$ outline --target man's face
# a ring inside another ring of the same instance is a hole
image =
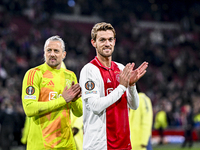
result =
[[[53,68],[58,69],[60,69],[62,61],[65,57],[66,56],[66,52],[64,50],[64,53],[61,45],[61,42],[59,41],[49,41],[49,42],[45,48],[44,57],[45,57],[45,61],[47,64],[48,65]]]
[[[115,41],[116,41],[114,37],[114,32],[113,34],[112,30],[108,30],[104,31],[98,31],[97,34],[96,41],[92,40],[91,41],[92,45],[96,48],[97,54],[97,56],[100,55],[100,57],[108,57],[112,56],[113,50],[114,52]]]

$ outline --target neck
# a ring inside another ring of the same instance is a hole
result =
[[[111,58],[111,56],[109,57],[104,57],[97,55],[98,60],[100,61],[102,65],[109,68],[110,67],[111,67],[112,56]]]
[[[47,65],[53,69],[55,69],[59,70],[61,67],[61,65],[57,65],[57,66],[50,65],[46,62]]]

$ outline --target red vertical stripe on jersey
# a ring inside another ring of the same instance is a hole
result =
[[[29,85],[29,82],[31,71],[29,71],[27,82],[27,85]]]
[[[128,117],[126,94],[123,94],[121,98],[115,103],[106,109],[106,124],[107,140],[107,144],[108,150],[115,149],[122,150],[131,150],[130,135]],[[96,56],[91,62],[93,64],[98,67],[101,73],[102,78],[104,82],[105,96],[107,95],[115,89],[119,84],[119,80],[117,80],[117,78],[119,79],[119,75],[120,71],[117,65],[113,61],[111,64],[111,68],[104,67],[99,61]]]
[[[31,70],[28,75],[27,85],[33,85],[33,81],[36,70]]]

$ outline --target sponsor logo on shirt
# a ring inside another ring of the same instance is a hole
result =
[[[85,84],[85,88],[90,91],[94,89],[95,85],[93,81],[87,81]]]
[[[60,97],[61,96],[63,95],[61,94],[57,95],[59,94],[56,92],[50,92],[49,95],[49,101],[53,100]]]
[[[31,95],[33,95],[35,92],[35,90],[33,86],[28,86],[26,89],[26,94]]]
[[[109,88],[106,90],[107,94],[107,95],[113,91],[113,88]]]
[[[26,95],[25,94],[24,99],[31,99],[35,100],[36,98],[36,96],[34,95]]]
[[[97,91],[86,91],[85,94],[97,94]]]

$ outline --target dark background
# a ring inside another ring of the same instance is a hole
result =
[[[26,0],[0,0],[0,100],[1,112],[5,112],[11,104],[13,114],[16,119],[13,131],[15,140],[13,144],[20,144],[19,140],[23,126],[25,116],[21,102],[21,87],[24,74],[27,70],[44,62],[43,55],[43,49],[45,40],[51,36],[58,35],[66,42],[67,57],[64,61],[68,69],[74,71],[79,79],[79,74],[82,67],[94,57],[96,53],[90,42],[90,31],[95,23],[103,21],[111,23],[116,30],[117,34],[117,40],[113,60],[120,62],[124,65],[129,62],[135,62],[137,67],[144,61],[149,62],[149,66],[145,75],[137,84],[152,100],[154,115],[159,110],[161,105],[165,106],[164,110],[169,114],[169,128],[183,128],[181,107],[188,102],[192,107],[194,116],[200,115],[200,69],[200,46],[199,42],[200,30],[200,2],[196,0],[122,0]],[[195,128],[200,128],[200,122],[196,121]],[[1,120],[1,126],[6,122]]]

